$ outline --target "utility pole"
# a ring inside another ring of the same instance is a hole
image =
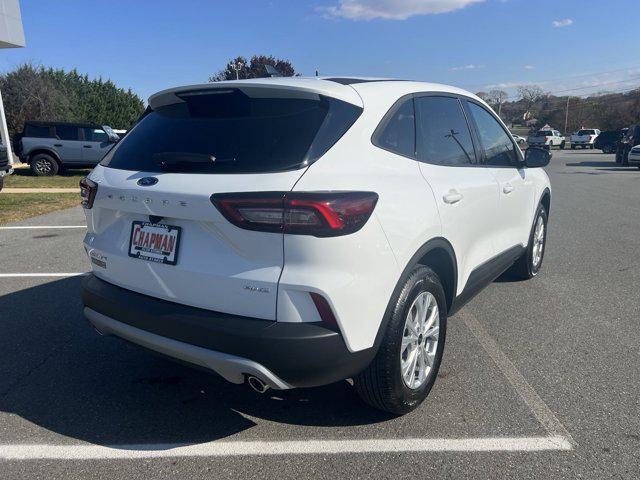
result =
[[[570,96],[568,96],[567,99],[565,115],[565,122],[563,134],[565,134],[566,136],[568,124],[568,113]]]

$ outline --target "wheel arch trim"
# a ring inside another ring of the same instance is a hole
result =
[[[374,346],[377,350],[383,340],[384,334],[394,306],[394,299],[398,296],[411,272],[416,265],[431,252],[438,250],[443,250],[448,256],[452,269],[452,275],[451,284],[448,291],[445,290],[447,305],[447,311],[452,305],[456,295],[458,277],[457,272],[457,259],[452,245],[444,237],[436,237],[429,240],[418,249],[407,263],[398,280],[387,305],[374,342]]]

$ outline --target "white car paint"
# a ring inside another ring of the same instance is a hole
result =
[[[422,245],[435,238],[444,238],[455,250],[458,275],[455,295],[462,293],[471,272],[506,249],[527,244],[535,212],[545,189],[550,189],[548,177],[541,168],[487,167],[482,165],[459,167],[425,164],[375,146],[370,139],[381,120],[398,99],[416,93],[427,92],[470,99],[490,111],[490,107],[478,97],[460,89],[437,84],[401,81],[377,81],[344,85],[324,79],[276,78],[236,82],[225,82],[170,89],[150,97],[150,106],[166,105],[176,101],[175,92],[237,87],[256,96],[310,96],[322,94],[365,108],[360,116],[347,132],[321,158],[306,168],[279,173],[257,174],[204,175],[143,172],[97,166],[88,177],[99,185],[93,208],[86,210],[88,230],[84,245],[90,254],[105,256],[107,268],[92,264],[94,275],[126,289],[178,303],[228,313],[283,322],[315,322],[321,319],[308,292],[321,293],[331,306],[348,349],[354,352],[372,347],[390,298],[406,266]],[[228,222],[209,201],[213,192],[300,191],[371,191],[380,196],[372,216],[360,231],[348,235],[326,238],[244,230]],[[163,217],[166,223],[182,227],[183,234],[178,265],[172,266],[130,258],[127,253],[132,220],[146,220],[150,214]],[[136,180],[150,175],[160,178],[156,186],[139,187]],[[135,134],[135,127],[121,143]],[[505,131],[507,127],[495,117]]]

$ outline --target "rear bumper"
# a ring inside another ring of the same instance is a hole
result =
[[[116,336],[161,353],[214,371],[233,383],[242,383],[247,375],[256,376],[272,387],[280,389],[323,385],[351,377],[365,368],[376,354],[373,348],[353,353],[348,350],[341,335],[316,323],[287,323],[255,319],[200,309],[158,299],[123,289],[90,275],[83,283],[83,299],[86,317],[102,333]]]

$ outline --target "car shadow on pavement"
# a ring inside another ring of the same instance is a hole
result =
[[[14,414],[40,427],[61,435],[97,444],[116,445],[179,443],[199,443],[223,438],[251,428],[257,424],[250,417],[301,426],[348,426],[373,424],[394,418],[363,405],[347,381],[320,388],[268,392],[261,396],[243,385],[234,385],[213,374],[184,366],[112,337],[101,337],[82,316],[80,296],[81,279],[76,277],[49,282],[0,296],[0,411]],[[17,429],[33,429],[26,423],[15,419]]]
[[[615,161],[580,161],[582,162],[566,163],[566,167],[609,167],[613,166],[618,165]]]

